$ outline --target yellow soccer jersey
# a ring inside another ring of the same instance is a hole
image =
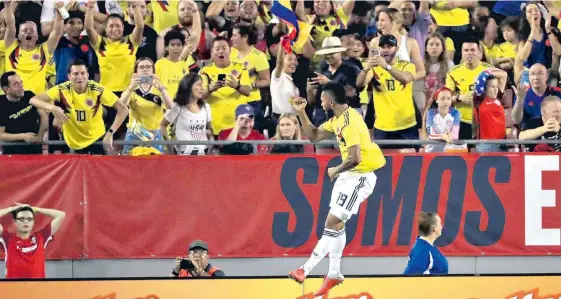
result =
[[[439,26],[461,26],[469,24],[469,13],[467,9],[463,8],[455,8],[450,10],[442,8],[448,1],[435,1],[436,3],[432,5],[432,8],[430,9],[430,13],[434,18]]]
[[[100,84],[111,91],[116,92],[124,91],[128,86],[134,72],[134,66],[136,59],[136,53],[138,49],[138,45],[134,43],[130,35],[118,41],[112,41],[106,38],[99,36],[96,45],[93,45],[97,56],[100,70]]]
[[[156,75],[160,80],[162,84],[166,87],[167,91],[171,98],[174,98],[177,92],[178,87],[179,83],[183,77],[189,73],[191,69],[197,66],[196,62],[190,54],[187,60],[174,62],[164,57],[160,59],[155,63]]]
[[[269,69],[269,64],[267,58],[265,54],[259,50],[253,47],[251,52],[246,56],[241,58],[239,57],[240,53],[237,49],[232,47],[231,49],[230,60],[242,64],[249,74],[251,84],[255,83],[258,78],[258,72]],[[247,98],[247,102],[252,102],[261,100],[261,96],[259,88],[253,88],[250,94]]]
[[[5,59],[6,49],[4,40],[0,40],[0,75],[1,75],[5,72],[6,64]]]
[[[153,28],[158,34],[165,29],[178,24],[178,5],[180,1],[172,0],[163,1],[157,0],[152,0],[150,1],[153,14]]]
[[[0,40],[0,76],[5,72],[6,66],[6,56],[5,58],[6,49],[4,40]],[[4,94],[3,90],[0,89],[0,95],[2,95]]]
[[[339,7],[336,11],[336,14],[328,17],[324,20],[316,20],[316,24],[314,24],[313,45],[315,49],[320,49],[325,38],[330,37],[335,30],[341,28],[346,28],[349,17],[345,13],[343,7]],[[307,15],[307,18],[311,18],[311,15]]]
[[[494,43],[492,47],[487,47],[484,43],[480,42],[481,45],[484,50],[486,61],[490,64],[494,64],[497,58],[501,57],[503,56],[502,51],[499,45],[495,43]]]
[[[22,79],[25,89],[31,91],[36,94],[44,93],[46,89],[46,82],[48,63],[49,59],[53,56],[48,51],[47,43],[38,44],[37,47],[29,51],[24,50],[19,46],[19,42],[16,40],[6,50],[6,58],[5,71],[15,71]]]
[[[46,85],[46,89],[48,89],[53,86],[55,85],[56,79],[56,65],[55,61],[54,56],[50,58],[48,62],[46,77],[47,80]]]
[[[87,84],[86,91],[81,94],[76,93],[70,81],[55,86],[46,92],[52,102],[61,107],[69,117],[69,121],[63,125],[63,131],[64,139],[69,147],[76,150],[79,150],[87,147],[102,137],[105,133],[105,127],[103,119],[103,109],[101,105],[112,107],[118,100],[117,96],[91,79]]]
[[[214,131],[214,135],[218,135],[222,130],[234,127],[235,123],[235,109],[241,104],[247,103],[246,97],[242,95],[236,90],[228,86],[224,86],[209,95],[207,101],[211,108],[213,117],[212,118],[212,126]],[[250,86],[251,82],[247,71],[242,64],[235,62],[231,62],[229,66],[225,68],[219,68],[213,63],[205,66],[199,71],[203,81],[204,88],[208,90],[209,82],[218,81],[218,75],[232,75],[239,81],[240,85]]]
[[[502,52],[502,56],[501,57],[505,58],[509,58],[513,59],[516,57],[517,47],[516,45],[511,43],[507,41],[503,43],[499,46]]]
[[[322,128],[327,131],[335,133],[342,157],[343,161],[348,158],[348,149],[353,146],[360,145],[361,161],[356,167],[351,170],[356,172],[365,173],[374,171],[382,167],[386,164],[386,160],[378,145],[372,142],[369,131],[360,113],[353,108],[350,107],[338,117],[334,117],[322,124]]]
[[[376,119],[374,125],[375,128],[383,131],[397,131],[409,128],[416,125],[415,111],[413,99],[413,93],[412,89],[413,82],[403,85],[398,81],[385,69],[379,66],[370,70],[373,77],[372,81],[376,88],[373,88],[374,109],[376,112]],[[395,69],[404,72],[408,72],[414,75],[416,71],[414,64],[405,61],[397,60],[391,67]]]
[[[445,40],[445,46],[447,51],[454,51],[455,53],[455,49],[456,50],[452,39],[448,37],[446,37]]]
[[[131,94],[129,120],[128,126],[130,129],[135,122],[139,123],[148,130],[156,130],[160,128],[160,124],[164,116],[164,110],[165,106],[160,92],[153,87],[148,91],[143,91],[139,85]]]
[[[464,63],[462,63],[452,68],[447,74],[445,86],[453,91],[457,91],[460,95],[464,95],[474,90],[475,86],[475,81],[478,75],[483,71],[494,67],[489,64],[482,62],[472,70],[467,68]],[[455,108],[458,109],[461,115],[461,121],[467,123],[472,124],[472,119],[473,109],[471,104],[459,102],[455,104]]]

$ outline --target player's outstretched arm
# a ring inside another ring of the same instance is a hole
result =
[[[65,217],[65,212],[59,210],[53,209],[48,209],[33,207],[33,210],[37,213],[39,213],[52,218],[54,219],[51,222],[51,234],[53,235],[57,232],[61,225]]]

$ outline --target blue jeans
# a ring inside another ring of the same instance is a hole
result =
[[[146,141],[163,140],[162,135],[160,130],[150,130],[145,128],[141,125],[137,123],[127,130],[125,138],[125,141]],[[123,154],[128,155],[132,149],[139,145],[125,145],[123,149]],[[152,145],[152,147],[159,151],[159,152],[164,153],[164,149],[163,145]]]

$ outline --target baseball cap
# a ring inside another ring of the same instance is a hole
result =
[[[386,45],[393,46],[397,47],[397,40],[395,36],[391,35],[382,35],[379,40],[379,46],[381,47]]]
[[[247,114],[253,116],[255,116],[255,114],[254,110],[252,106],[248,104],[242,104],[238,106],[235,111],[235,116],[237,117],[240,115]]]
[[[193,250],[197,248],[200,248],[205,250],[208,251],[208,244],[205,242],[201,240],[196,240],[192,242],[189,247],[189,251]]]

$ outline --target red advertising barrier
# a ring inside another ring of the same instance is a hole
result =
[[[333,185],[326,174],[326,168],[340,163],[340,158],[332,156],[227,156],[181,157],[173,156],[139,157],[37,156],[33,157],[0,157],[0,207],[12,206],[14,202],[64,210],[68,215],[48,252],[48,257],[56,259],[79,258],[166,258],[184,254],[190,241],[200,238],[208,241],[212,256],[233,257],[308,256],[321,234]],[[437,242],[445,254],[451,256],[504,255],[561,255],[561,211],[557,196],[560,176],[558,155],[467,155],[402,155],[388,156],[388,165],[376,172],[378,179],[375,191],[361,207],[359,215],[348,222],[346,228],[348,245],[344,254],[356,256],[405,256],[416,238],[416,216],[419,211],[437,211],[444,222],[443,235]],[[13,230],[13,220],[7,215],[0,222],[6,229]],[[38,216],[37,228],[47,223],[43,216]]]

